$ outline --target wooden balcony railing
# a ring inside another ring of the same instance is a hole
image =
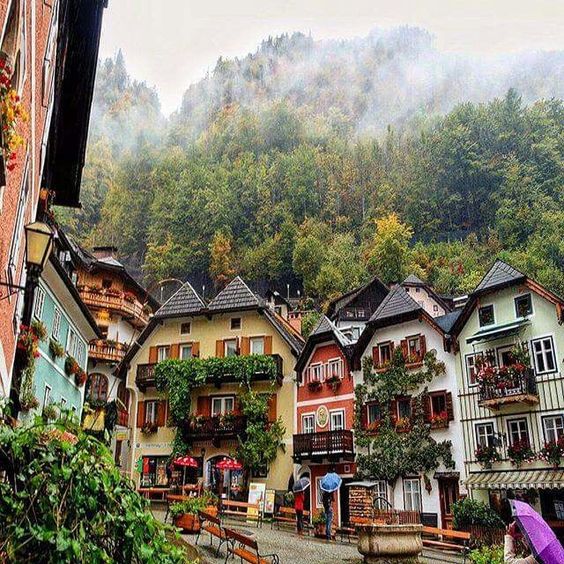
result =
[[[128,348],[126,344],[108,340],[101,339],[92,341],[89,344],[89,357],[93,359],[120,362],[123,358]]]
[[[269,355],[273,360],[276,366],[276,379],[279,384],[281,384],[283,377],[283,360],[280,355],[275,353]],[[209,382],[218,385],[222,383],[239,382],[240,380],[239,376],[234,374],[225,373],[221,375],[219,380],[215,382]],[[256,372],[251,379],[252,381],[270,380],[270,375],[266,373],[262,372]]]
[[[294,460],[298,462],[305,459],[324,458],[336,459],[340,457],[354,459],[354,443],[352,430],[338,430],[321,432],[297,434],[293,436],[293,442]]]
[[[137,300],[126,297],[127,294],[121,292],[117,293],[104,290],[95,289],[79,286],[78,288],[81,298],[87,306],[97,308],[111,310],[130,318],[135,325],[142,326],[146,325],[149,320],[149,316],[143,305]]]
[[[154,387],[156,382],[155,377],[155,371],[156,363],[151,363],[147,364],[141,364],[137,365],[136,377],[135,381],[137,386],[141,391],[145,392],[148,387]]]
[[[505,404],[519,403],[534,404],[539,402],[539,399],[534,371],[530,367],[521,372],[511,371],[502,372],[501,369],[496,369],[491,378],[481,381],[479,389],[479,395],[480,405],[494,409],[496,409]]]
[[[226,415],[222,416],[194,416],[186,423],[185,430],[185,436],[193,440],[211,440],[217,446],[221,440],[234,439],[238,436],[244,434],[246,430],[246,417],[241,415]]]

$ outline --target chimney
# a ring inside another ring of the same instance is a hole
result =
[[[302,334],[302,312],[292,311],[288,311],[288,321],[291,326],[300,334]]]
[[[111,246],[97,246],[93,248],[92,253],[96,259],[114,258],[115,260],[117,253],[117,247]]]

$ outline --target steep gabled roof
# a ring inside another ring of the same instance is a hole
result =
[[[462,308],[457,310],[453,311],[441,316],[435,317],[435,321],[439,326],[446,334],[450,334],[452,328],[462,312]]]
[[[165,302],[161,308],[155,314],[155,318],[160,318],[186,316],[198,314],[205,306],[204,302],[194,289],[189,282],[185,282],[183,286]]]
[[[525,275],[510,265],[499,259],[496,259],[496,261],[475,289],[473,293],[479,293],[506,286],[523,281],[527,278]]]
[[[422,310],[423,309],[416,301],[412,299],[402,286],[398,285],[392,289],[371,317],[368,323],[372,323]]]
[[[401,286],[406,287],[419,287],[424,289],[431,298],[447,312],[448,312],[452,309],[448,302],[436,293],[432,286],[428,284],[415,275],[411,273],[401,284]]]
[[[332,300],[327,309],[327,316],[330,318],[334,318],[340,310],[344,308],[362,294],[374,287],[379,288],[383,293],[387,293],[388,289],[384,283],[380,281],[379,277],[375,277],[363,286],[354,289]]]
[[[250,309],[264,306],[264,300],[253,293],[244,281],[238,275],[209,303],[208,308],[210,312],[231,311],[235,310]]]
[[[337,327],[327,316],[323,315],[316,326],[311,333],[310,336],[326,334],[333,334],[334,336],[339,342],[343,347],[352,345],[353,343],[350,339],[343,334]]]
[[[402,285],[423,286],[427,285],[422,280],[415,275],[414,274],[410,274],[402,283]]]

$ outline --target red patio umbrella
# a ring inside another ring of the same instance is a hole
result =
[[[216,468],[223,470],[241,470],[243,467],[241,463],[236,460],[225,457],[221,461],[216,464]]]
[[[174,465],[183,467],[183,481],[182,485],[184,488],[185,480],[185,472],[187,467],[197,468],[198,464],[197,460],[190,456],[186,455],[186,456],[179,457],[173,461]]]

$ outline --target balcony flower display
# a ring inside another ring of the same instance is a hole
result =
[[[80,387],[84,385],[86,383],[87,379],[87,374],[84,370],[79,367],[77,372],[75,374],[75,381],[76,385]]]
[[[65,363],[65,373],[69,376],[76,375],[81,369],[79,364],[78,363],[72,356],[68,355],[66,358]]]
[[[381,425],[381,421],[380,420],[376,420],[367,424],[366,429],[365,429],[367,433],[373,434],[377,433]]]
[[[442,411],[442,412],[431,415],[430,419],[431,427],[435,429],[438,428],[444,428],[448,427],[448,414],[446,411]]]
[[[35,361],[40,355],[38,346],[40,341],[45,340],[47,333],[45,326],[40,321],[33,321],[30,326],[20,325],[20,332],[17,343],[17,348],[23,356],[24,366],[22,377],[20,392],[20,405],[23,410],[33,409],[39,405],[33,393],[33,379],[35,371]]]
[[[52,338],[51,338],[49,342],[49,350],[51,355],[54,359],[61,358],[64,356],[64,348],[62,344],[61,344],[56,340]]]
[[[332,389],[335,393],[341,384],[341,377],[337,374],[335,373],[326,379],[326,383],[329,387],[333,388]]]
[[[317,380],[312,380],[308,382],[308,389],[311,391],[316,391],[321,389],[322,385],[321,381]]]
[[[475,451],[475,457],[480,465],[487,469],[491,468],[493,462],[497,462],[501,460],[501,457],[496,447],[492,446],[483,446],[479,445]]]
[[[397,431],[402,432],[406,432],[410,430],[411,426],[411,419],[408,417],[400,417],[396,419],[395,420],[395,427]]]
[[[524,462],[530,462],[534,461],[536,457],[529,444],[528,440],[523,440],[515,442],[508,447],[507,452],[508,457],[512,464],[519,468]]]
[[[557,468],[560,464],[561,459],[564,457],[564,435],[555,441],[546,442],[541,450],[539,451],[538,456],[539,460],[542,460],[549,463],[554,467]]]

